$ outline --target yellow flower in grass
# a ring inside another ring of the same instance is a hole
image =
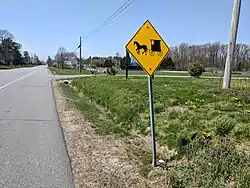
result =
[[[196,109],[197,107],[194,103],[192,106],[192,109]]]
[[[205,139],[212,138],[212,134],[207,132],[202,132],[202,138]]]
[[[236,101],[240,100],[236,97],[232,97],[231,100],[236,102]]]
[[[242,107],[243,106],[239,100],[237,104],[238,107]]]

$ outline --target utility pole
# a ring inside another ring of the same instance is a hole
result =
[[[222,89],[228,89],[230,88],[231,78],[231,67],[232,63],[235,59],[235,49],[237,37],[238,28],[240,13],[241,4],[241,0],[234,0],[234,6],[232,14],[231,28],[230,31],[230,39],[227,52],[227,58],[226,60],[224,73],[223,84]]]
[[[64,64],[63,60],[63,56],[61,51],[60,55],[61,67],[63,70],[63,62]]]
[[[80,43],[79,47],[80,61],[79,63],[80,73],[82,72],[82,57],[81,50],[82,44],[81,35],[80,37]]]

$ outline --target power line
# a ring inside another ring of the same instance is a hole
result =
[[[105,23],[103,23],[89,34],[83,38],[86,38],[99,31],[106,25],[110,22],[110,20],[116,16],[117,16],[133,2],[131,0],[127,0],[124,4],[115,11],[108,19],[103,22]]]
[[[132,4],[133,0],[127,0],[124,4],[117,9],[109,18],[105,20],[102,24],[87,35],[84,37],[82,38],[85,39],[98,32],[103,28],[117,19],[122,13],[126,12],[128,12],[124,10],[128,9],[131,4]],[[74,51],[75,52],[79,49],[79,45]],[[135,3],[133,7],[131,7],[131,8],[135,7]]]
[[[117,14],[119,14],[119,11],[120,13],[123,9],[124,11],[124,7],[125,8],[131,4],[133,2],[130,0],[128,0],[120,7],[106,20],[104,22],[100,27],[99,25],[99,28],[104,26],[106,24]],[[98,30],[98,28],[95,30],[94,31]]]
[[[113,23],[118,17],[119,16],[115,17],[116,18],[112,20],[108,23]],[[135,7],[136,5],[135,3],[131,8],[131,9]],[[129,9],[127,11],[123,11],[120,15],[123,13],[126,13]]]
[[[85,39],[98,32],[103,28],[108,25],[111,21],[113,21],[131,5],[133,1],[131,0],[127,0],[124,4],[115,11],[108,19],[103,22],[105,23],[103,23],[89,34],[87,36],[83,37]]]
[[[79,44],[78,47],[73,51],[76,52],[79,48]]]

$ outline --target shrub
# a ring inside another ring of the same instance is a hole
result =
[[[118,70],[113,67],[109,68],[107,68],[107,73],[110,75],[116,75],[118,71]]]
[[[198,62],[194,62],[190,64],[189,65],[188,70],[189,74],[193,77],[197,77],[201,76],[204,69],[203,68],[202,64]]]
[[[236,123],[235,124],[235,120],[227,116],[223,116],[216,118],[214,122],[215,123],[216,131],[215,129],[216,134],[220,135],[221,136],[225,136],[229,134],[233,129]]]
[[[92,73],[90,74],[95,74],[95,71],[93,70],[89,71]]]
[[[157,102],[157,104],[156,102],[154,106],[155,112],[155,113],[159,113],[164,111],[165,105],[163,103]]]

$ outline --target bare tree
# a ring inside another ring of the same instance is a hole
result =
[[[227,55],[227,49],[228,45],[222,44],[218,43],[220,42],[216,42],[214,43],[208,43],[200,45],[192,45],[182,44],[179,46],[172,46],[170,52],[169,57],[171,57],[175,64],[176,69],[179,70],[186,70],[189,63],[191,62],[198,61],[203,64],[203,65],[207,71],[215,71],[224,70],[224,67]],[[250,66],[249,63],[250,63],[249,59],[250,49],[250,45],[244,44],[237,44],[236,49],[235,62],[232,69],[236,71],[249,70]]]
[[[14,40],[14,36],[7,30],[3,29],[5,30],[1,30],[0,28],[0,39],[1,43],[6,39]]]
[[[247,57],[250,50],[250,47],[248,45],[244,44],[237,44],[235,50],[235,58],[233,66],[233,70],[236,71],[242,71],[242,70],[244,66],[244,63],[246,67],[247,66],[246,63],[248,57]]]
[[[66,60],[65,54],[67,51],[65,47],[60,46],[57,51],[57,53],[55,57],[55,58],[59,67],[60,65],[63,69],[64,66],[64,63]]]
[[[58,48],[57,53],[55,56],[55,58],[57,62],[57,64],[63,68],[64,66],[65,61],[72,61],[72,60],[77,58],[76,53],[74,52],[68,52],[65,47],[62,47],[62,46]]]

